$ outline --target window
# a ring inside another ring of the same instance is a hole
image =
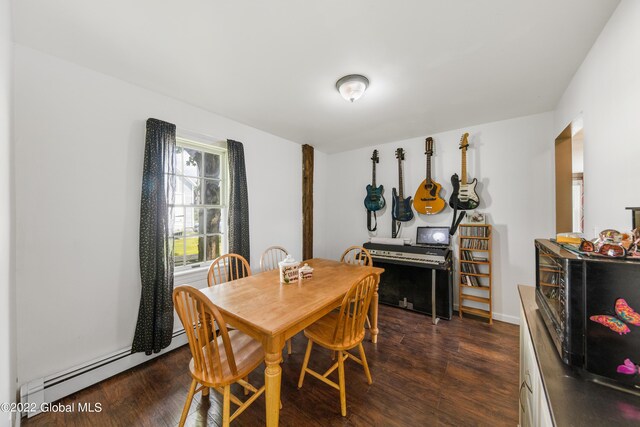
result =
[[[227,211],[228,189],[226,149],[222,148],[222,144],[216,145],[205,144],[181,138],[176,138],[175,199],[170,211],[170,216],[173,225],[174,247],[174,266],[176,271],[206,265],[210,261],[227,252]]]

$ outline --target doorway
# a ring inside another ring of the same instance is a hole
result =
[[[578,117],[562,131],[555,141],[555,173],[556,195],[556,233],[562,233],[568,232],[583,233],[584,227],[584,137],[582,117]]]

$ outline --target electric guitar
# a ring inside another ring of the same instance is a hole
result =
[[[453,186],[453,191],[448,204],[453,208],[460,210],[471,210],[476,208],[479,204],[479,198],[475,190],[478,181],[474,178],[472,182],[467,182],[466,159],[466,155],[468,144],[468,133],[464,133],[461,138],[460,144],[461,154],[461,180],[456,173],[451,178],[451,182]]]
[[[385,207],[385,200],[383,194],[384,189],[382,184],[378,188],[376,185],[376,164],[379,163],[378,150],[374,150],[371,158],[372,162],[372,183],[366,187],[367,195],[364,200],[364,204],[367,210],[373,212],[380,210]]]
[[[433,154],[433,150],[434,142],[432,137],[428,137],[425,142],[426,166],[426,179],[421,183],[416,192],[414,198],[413,205],[416,211],[421,214],[426,214],[430,215],[439,213],[446,207],[446,201],[440,197],[440,192],[442,189],[442,185],[432,180],[431,175],[431,158]]]
[[[414,216],[411,206],[411,196],[405,199],[403,196],[403,177],[402,162],[404,159],[404,151],[401,147],[396,150],[396,157],[398,160],[399,184],[399,193],[394,187],[392,191],[393,195],[393,203],[392,216],[394,220],[403,222],[410,221]]]

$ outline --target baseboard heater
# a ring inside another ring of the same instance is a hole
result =
[[[53,375],[43,378],[36,379],[21,386],[20,391],[20,403],[28,404],[28,408],[35,408],[35,411],[24,412],[20,415],[31,417],[39,413],[41,405],[45,403],[52,403],[74,393],[155,358],[156,357],[167,353],[188,343],[184,328],[174,332],[171,344],[160,352],[149,355],[142,353],[131,353],[131,348],[124,349]]]

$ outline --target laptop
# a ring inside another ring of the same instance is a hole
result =
[[[450,227],[436,227],[426,226],[424,227],[417,227],[416,238],[416,245],[429,247],[442,248],[446,248],[450,246]]]

